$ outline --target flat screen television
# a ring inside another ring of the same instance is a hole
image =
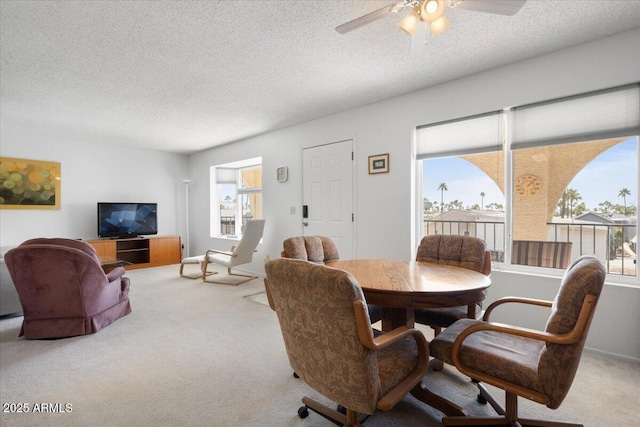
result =
[[[98,202],[97,207],[98,236],[102,238],[113,238],[134,237],[146,235],[154,235],[158,233],[157,222],[157,203],[126,203]]]

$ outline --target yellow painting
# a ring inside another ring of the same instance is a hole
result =
[[[60,209],[61,166],[60,162],[54,162],[0,157],[0,209]]]

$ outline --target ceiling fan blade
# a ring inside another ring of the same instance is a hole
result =
[[[464,0],[456,5],[457,8],[501,15],[511,16],[518,12],[525,4],[526,0]]]
[[[374,11],[348,22],[338,26],[335,28],[338,33],[343,34],[351,31],[373,22],[383,18],[392,13],[397,11],[397,7],[404,4],[404,2],[396,2],[389,5]]]
[[[423,21],[417,23],[414,33],[411,38],[409,51],[410,55],[415,57],[419,57],[425,53],[426,49],[426,40],[428,28],[428,24]]]

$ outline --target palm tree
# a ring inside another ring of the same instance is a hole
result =
[[[613,205],[612,203],[608,201],[604,201],[604,202],[599,203],[599,211],[605,214],[609,214],[613,209]]]
[[[578,191],[574,189],[568,188],[566,191],[566,197],[569,201],[570,213],[569,217],[572,218],[573,216],[573,209],[574,203],[578,202],[577,201],[582,199],[582,198]]]
[[[563,198],[560,198],[556,206],[557,213],[562,217],[564,217],[564,212],[563,206],[564,208],[563,202]]]
[[[566,213],[566,208],[567,194],[567,190],[566,187],[562,194],[562,198],[560,202],[561,213],[561,217],[564,218]]]
[[[619,191],[618,197],[623,197],[624,205],[624,214],[626,217],[627,213],[626,196],[630,195],[631,194],[629,190],[626,188],[624,188]]]
[[[481,199],[481,210],[484,210],[484,204],[483,199],[484,201],[485,193],[483,192],[480,193]]]
[[[449,203],[450,210],[451,209],[457,209],[462,210],[464,207],[462,202],[456,199]]]
[[[439,185],[438,190],[441,191],[441,201],[440,208],[441,214],[443,211],[444,204],[443,201],[443,192],[448,190],[447,186],[445,182],[443,182]]]

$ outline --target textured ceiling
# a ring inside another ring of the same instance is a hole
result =
[[[402,15],[393,15],[345,35],[337,34],[334,27],[392,2],[388,1],[41,1],[14,2],[0,1],[0,126],[6,130],[34,128],[56,137],[183,153],[190,153],[357,107],[598,38],[640,27],[640,0],[529,0],[515,16],[509,17],[456,9],[447,12],[452,27],[417,50],[396,26]]]

